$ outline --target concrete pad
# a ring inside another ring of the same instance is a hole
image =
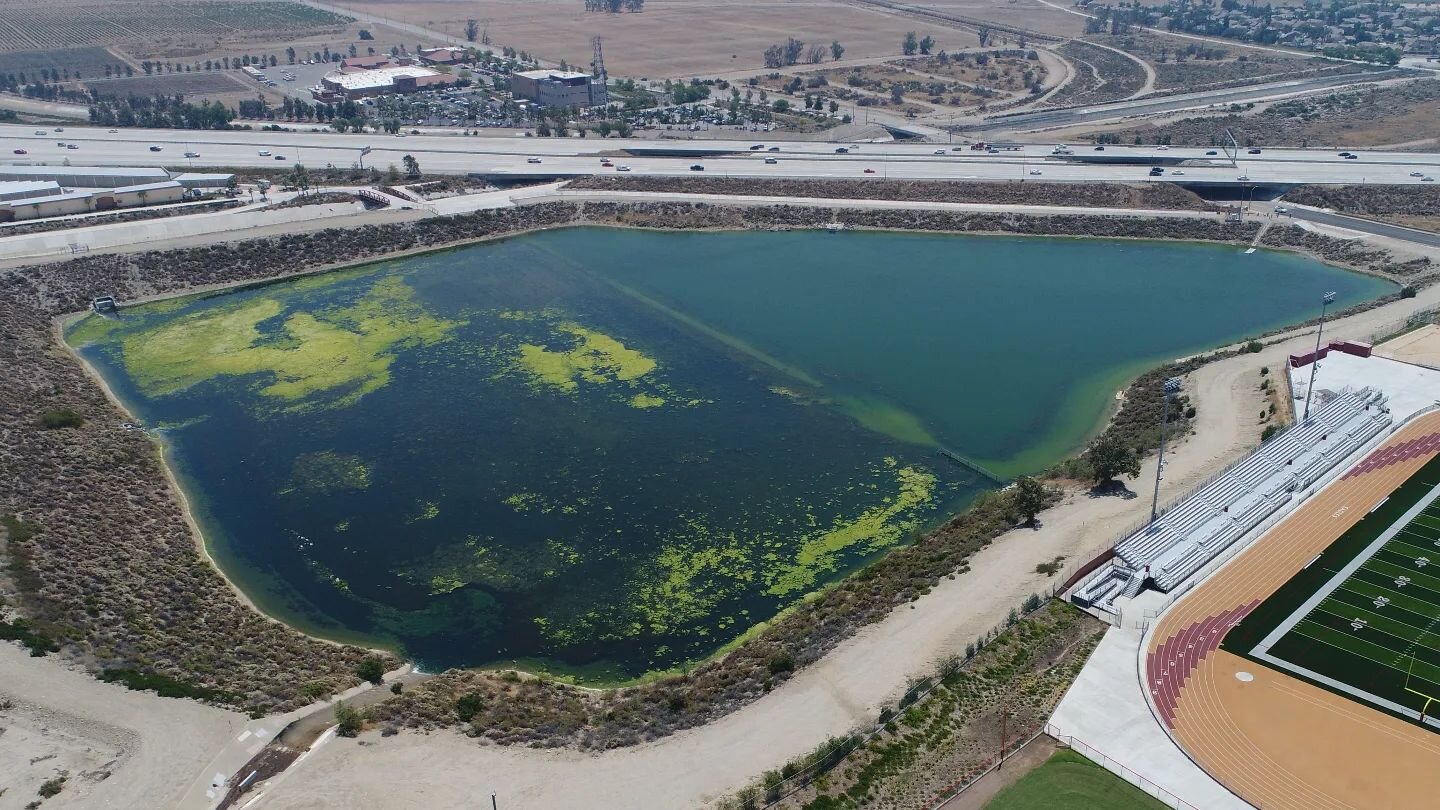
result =
[[[1381,391],[1388,397],[1395,424],[1401,423],[1417,412],[1440,401],[1440,371],[1422,366],[1382,357],[1363,358],[1332,350],[1320,363],[1315,375],[1316,393],[1371,387]],[[1297,413],[1303,410],[1303,402],[1311,374],[1310,364],[1290,371]]]
[[[1232,794],[1195,764],[1173,741],[1150,710],[1139,679],[1139,659],[1142,636],[1138,630],[1111,627],[1059,705],[1049,723],[1049,733],[1155,796],[1167,793],[1194,808],[1209,810],[1243,810],[1252,806]]]

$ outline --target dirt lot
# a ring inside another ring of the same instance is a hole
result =
[[[1145,144],[1167,141],[1173,144],[1214,145],[1224,128],[1230,128],[1241,145],[1365,147],[1405,144],[1440,138],[1440,80],[1420,80],[1401,85],[1314,96],[1276,103],[1247,114],[1188,118],[1157,125],[1148,125],[1119,132],[1120,142],[1129,143],[1138,135]]]
[[[697,0],[648,0],[641,14],[586,14],[581,0],[494,0],[479,6],[470,2],[435,0],[415,2],[342,0],[340,4],[358,16],[370,15],[403,21],[460,36],[467,18],[474,17],[486,23],[494,43],[523,49],[545,60],[585,65],[591,60],[590,36],[603,36],[606,65],[611,74],[653,78],[684,77],[763,68],[762,53],[765,47],[793,36],[803,41],[826,44],[838,39],[845,47],[845,60],[900,54],[900,43],[907,30],[934,37],[941,47],[952,49],[979,45],[974,33],[903,15],[848,5],[838,0],[738,0],[718,5]],[[1068,26],[1067,31],[1079,29],[1079,18],[1027,0],[974,0],[926,4],[961,14],[1042,29]]]

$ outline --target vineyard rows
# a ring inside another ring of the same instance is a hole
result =
[[[188,35],[220,37],[254,33],[278,33],[340,26],[352,21],[346,17],[293,2],[240,2],[143,3],[106,5],[72,5],[61,3],[48,7],[0,8],[0,52],[34,49],[107,44],[130,40],[148,40]]]

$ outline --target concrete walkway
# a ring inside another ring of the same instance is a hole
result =
[[[1244,810],[1250,807],[1204,772],[1177,747],[1153,715],[1140,685],[1138,663],[1142,635],[1138,629],[1111,628],[1055,711],[1050,722],[1052,735],[1151,794],[1176,797],[1190,807],[1208,810]]]

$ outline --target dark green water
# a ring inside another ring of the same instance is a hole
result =
[[[988,483],[935,453],[944,445],[1007,476],[1049,465],[1085,441],[1126,378],[1149,364],[1309,317],[1322,290],[1337,290],[1340,307],[1385,293],[1389,284],[1288,255],[1201,245],[860,233],[677,233],[572,228],[242,291],[127,309],[118,321],[86,318],[67,334],[147,425],[163,427],[172,460],[221,567],[267,610],[312,632],[399,647],[429,667],[519,661],[599,678],[625,678],[706,655],[800,598],[956,509]]]

